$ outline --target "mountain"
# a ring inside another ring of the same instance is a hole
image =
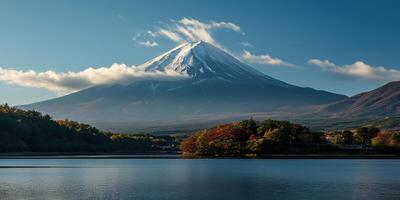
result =
[[[352,97],[333,103],[323,106],[317,111],[320,113],[326,115],[330,115],[336,117],[354,117],[393,116],[400,114],[400,81],[387,83],[387,84],[374,90],[356,95]]]
[[[270,77],[243,63],[226,52],[206,42],[195,42],[183,44],[137,67],[142,71],[169,74],[178,74],[180,78],[170,79],[156,79],[138,80],[126,85],[119,84],[101,85],[92,87],[61,97],[28,105],[21,107],[25,109],[34,109],[51,115],[56,118],[67,118],[93,124],[101,128],[109,129],[112,125],[114,130],[136,127],[151,127],[183,123],[205,123],[212,120],[231,118],[261,112],[272,112],[277,113],[294,111],[308,105],[323,104],[339,101],[348,97],[328,92],[295,86]]]

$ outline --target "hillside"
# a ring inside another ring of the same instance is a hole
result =
[[[333,103],[324,106],[318,111],[322,114],[329,115],[336,117],[367,117],[378,116],[382,117],[391,116],[395,116],[400,114],[400,81],[397,81],[388,83],[383,86],[368,92],[362,93],[346,99]]]

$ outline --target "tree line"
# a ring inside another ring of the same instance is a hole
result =
[[[26,111],[5,104],[0,106],[0,152],[138,152],[161,151],[176,151],[180,148],[185,155],[213,156],[217,155],[226,156],[233,156],[251,154],[255,155],[264,154],[283,154],[296,153],[300,154],[321,153],[357,153],[357,149],[375,149],[375,152],[398,153],[400,148],[400,132],[384,132],[373,126],[361,127],[351,130],[346,130],[327,133],[318,131],[313,131],[305,126],[286,121],[272,120],[256,121],[251,119],[233,123],[220,125],[213,128],[198,131],[188,136],[182,141],[180,137],[166,136],[157,136],[146,134],[122,134],[101,131],[92,126],[70,120],[54,120],[48,115],[44,115],[39,112],[30,110]],[[350,151],[348,146],[357,146]]]
[[[133,152],[156,151],[174,151],[178,149],[178,143],[177,138],[170,136],[156,136],[144,134],[140,135],[120,134],[101,131],[94,127],[89,125],[69,120],[61,120],[55,121],[48,115],[44,115],[39,112],[30,110],[28,111],[9,106],[5,104],[0,106],[0,152]]]
[[[271,154],[301,154],[324,153],[365,153],[364,149],[373,148],[381,148],[388,149],[387,143],[393,144],[396,148],[395,152],[399,152],[397,147],[400,146],[400,134],[382,134],[378,128],[374,127],[360,127],[354,130],[339,131],[334,133],[327,133],[316,131],[312,131],[307,127],[285,121],[274,120],[270,119],[262,121],[257,121],[250,119],[244,121],[216,126],[216,127],[199,131],[191,135],[181,142],[181,149],[185,155],[194,156],[229,156],[248,155]],[[343,145],[359,145],[351,150],[347,148],[343,148]]]

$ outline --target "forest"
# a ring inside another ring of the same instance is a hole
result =
[[[385,132],[373,126],[365,127],[359,127],[355,129],[330,132],[311,131],[308,127],[303,126],[299,124],[294,124],[287,121],[281,121],[269,119],[260,122],[250,119],[239,122],[227,124],[219,125],[213,128],[197,131],[181,142],[181,148],[185,156],[249,156],[283,154],[333,154],[338,155],[342,154],[346,155],[365,154],[400,154],[400,132]]]
[[[178,150],[178,143],[177,138],[170,136],[156,136],[144,134],[122,134],[106,132],[101,131],[92,126],[69,120],[54,120],[48,115],[44,115],[35,111],[26,111],[5,104],[0,106],[0,152],[130,152],[173,151]]]

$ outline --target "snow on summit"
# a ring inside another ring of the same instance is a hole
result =
[[[203,41],[191,42],[182,44],[163,54],[137,67],[141,70],[146,71],[159,71],[165,73],[177,73],[187,77],[201,79],[214,79],[216,78],[231,81],[245,80],[250,78],[253,79],[267,79],[271,81],[275,81],[274,79],[266,75],[243,63],[223,50],[209,43]],[[276,80],[275,85],[279,82],[281,81]]]

